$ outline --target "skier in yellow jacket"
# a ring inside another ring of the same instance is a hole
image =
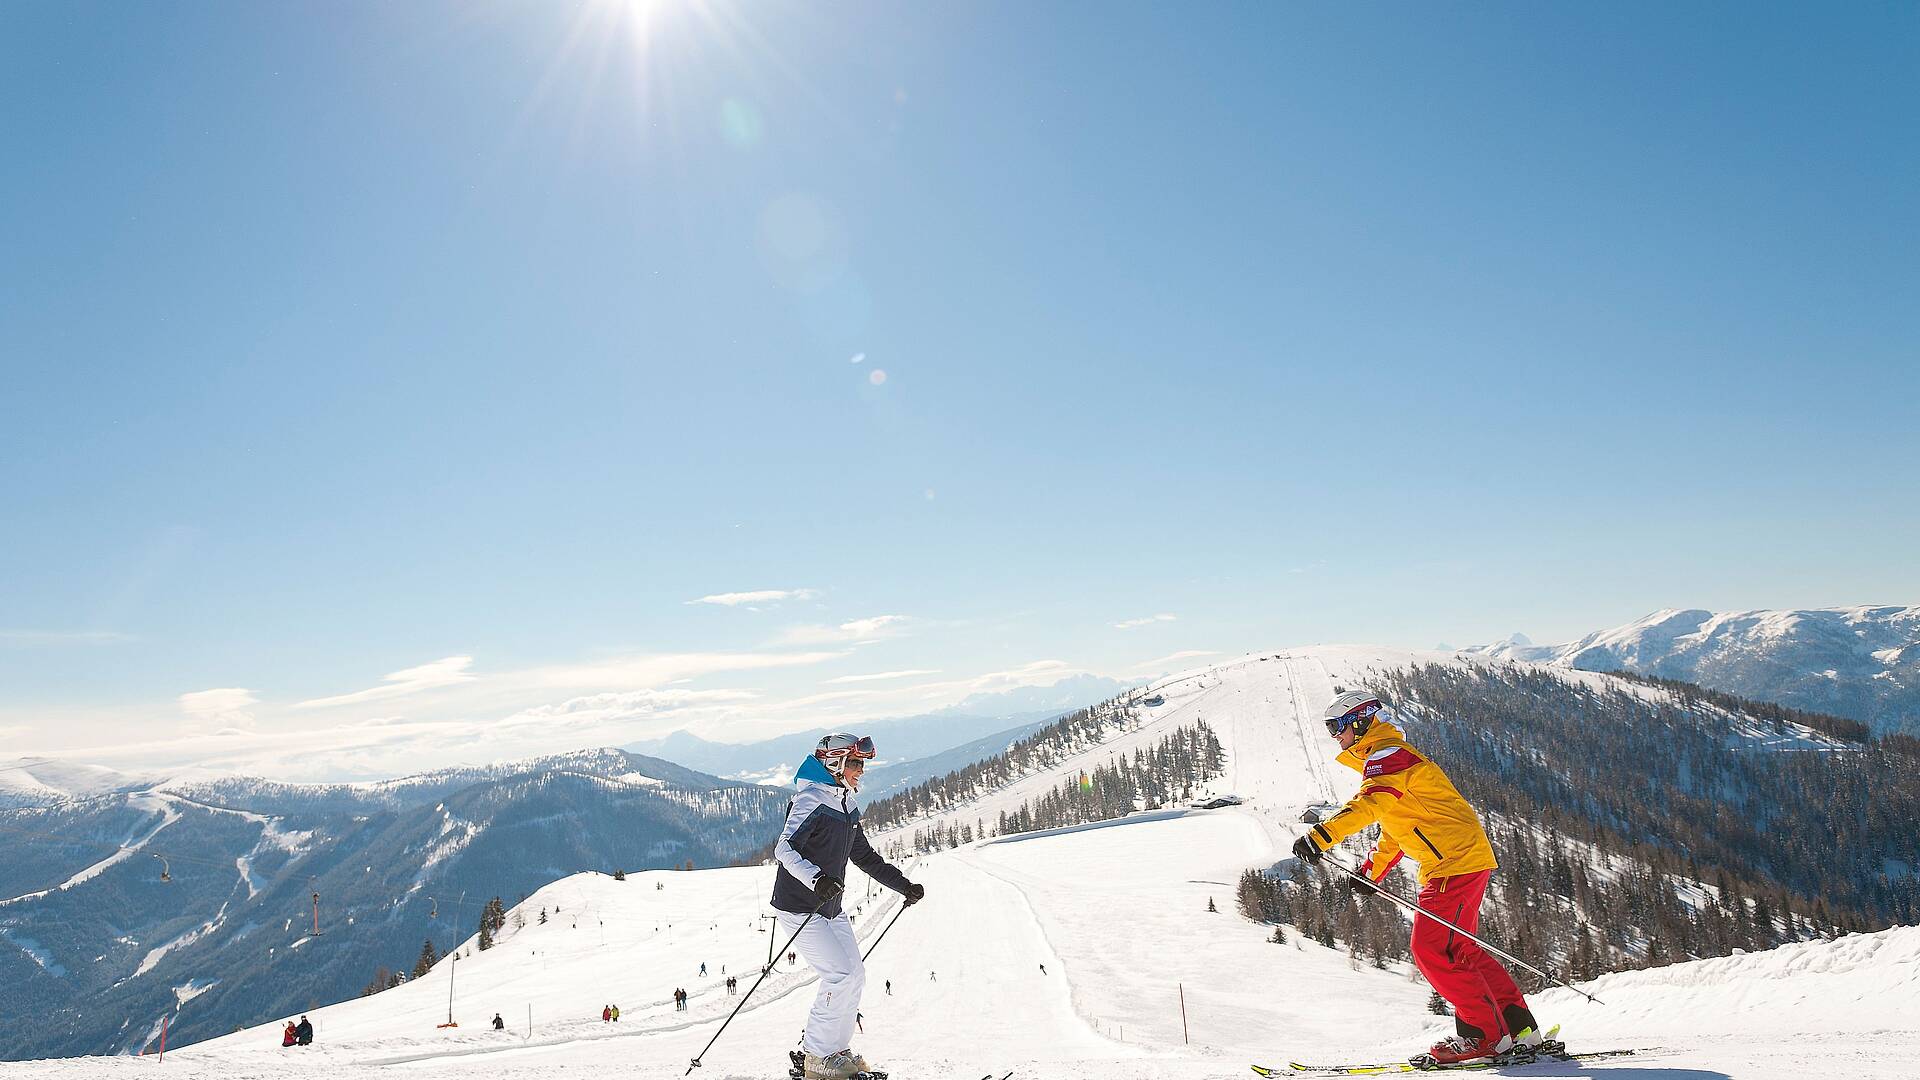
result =
[[[1372,892],[1404,854],[1419,864],[1419,907],[1470,933],[1477,933],[1480,907],[1497,860],[1477,815],[1439,766],[1415,751],[1385,717],[1379,699],[1363,691],[1351,691],[1338,695],[1323,713],[1328,732],[1342,746],[1337,760],[1362,774],[1362,788],[1339,811],[1295,841],[1294,853],[1315,864],[1328,849],[1377,822],[1382,828],[1377,844],[1352,883],[1357,892]],[[1416,918],[1411,938],[1414,961],[1432,988],[1454,1006],[1457,1032],[1428,1051],[1437,1064],[1453,1064],[1507,1053],[1517,1045],[1538,1046],[1543,1038],[1519,988],[1500,962],[1484,949],[1432,919]]]

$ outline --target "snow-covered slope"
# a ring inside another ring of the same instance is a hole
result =
[[[153,781],[100,766],[35,757],[17,759],[0,765],[0,807],[29,807],[50,805],[59,801],[89,798],[112,793],[130,791],[149,785]]]
[[[1368,672],[1441,655],[1328,647],[1248,657],[1166,680],[1140,728],[1083,755],[1088,763],[1199,717],[1216,727],[1232,758],[1220,787],[1249,799],[1243,807],[1153,813],[1045,834],[1002,838],[912,860],[907,872],[929,888],[926,902],[902,913],[894,897],[854,878],[859,933],[870,943],[901,913],[871,959],[861,1049],[900,1079],[1015,1075],[1026,1080],[1208,1080],[1245,1077],[1247,1062],[1391,1060],[1425,1047],[1448,1023],[1424,1012],[1425,988],[1402,967],[1381,971],[1309,942],[1272,943],[1232,905],[1236,874],[1281,861],[1306,806],[1349,793],[1357,778],[1331,764],[1330,743],[1313,719],[1334,685],[1363,685]],[[387,1067],[436,1078],[680,1077],[738,1000],[724,994],[722,966],[750,986],[773,941],[762,928],[771,867],[570,876],[539,890],[518,907],[497,948],[442,962],[427,977],[375,996],[315,1010],[316,1046],[284,1051],[272,1024],[169,1053],[165,1068],[208,1080],[366,1075]],[[1536,1005],[1579,1049],[1642,1048],[1635,1057],[1585,1067],[1540,1067],[1535,1074],[1669,1080],[1910,1076],[1920,1047],[1920,927],[1605,977],[1588,987],[1608,1004],[1595,1007],[1564,991],[1537,996]],[[813,991],[810,974],[781,964],[703,1060],[707,1078],[780,1077]],[[154,1065],[135,1058],[0,1064],[0,1080],[115,1076]],[[1070,760],[1026,781],[1042,789],[1084,766]],[[950,813],[990,817],[1006,792]],[[674,987],[693,991],[689,1012],[671,1008]],[[597,1019],[609,1002],[624,1010],[617,1026]],[[486,1026],[497,1011],[508,1024],[502,1033]],[[127,1018],[144,1031],[158,1017]]]
[[[1473,654],[1597,671],[1620,670],[1687,681],[1747,697],[1860,720],[1880,731],[1920,731],[1920,607],[1851,607],[1802,610],[1715,612],[1671,609],[1561,645],[1535,646],[1519,638],[1463,651]]]

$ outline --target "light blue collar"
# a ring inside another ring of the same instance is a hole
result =
[[[795,782],[815,782],[837,787],[839,782],[819,759],[809,755],[800,766],[795,777]]]

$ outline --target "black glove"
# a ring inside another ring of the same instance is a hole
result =
[[[824,872],[818,875],[814,888],[815,897],[819,902],[824,903],[841,894],[844,890],[843,882],[838,878]]]
[[[911,906],[924,898],[925,892],[924,886],[909,882],[903,893],[905,906]]]
[[[1380,891],[1379,886],[1365,876],[1348,876],[1348,885],[1355,896],[1364,900]]]
[[[1292,848],[1293,853],[1299,858],[1311,864],[1317,865],[1321,861],[1323,854],[1311,841],[1307,836],[1301,835],[1295,842]]]

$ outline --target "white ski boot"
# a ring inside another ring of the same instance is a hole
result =
[[[849,1080],[870,1072],[863,1058],[846,1049],[824,1057],[809,1053],[805,1055],[803,1071],[805,1080]]]

